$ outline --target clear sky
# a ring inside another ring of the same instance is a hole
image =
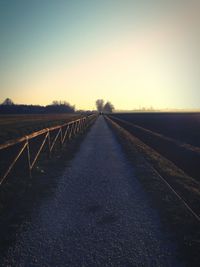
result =
[[[168,108],[200,108],[200,59],[199,55],[200,43],[200,1],[165,0],[71,0],[0,0],[0,99],[1,103],[7,96],[16,103],[39,104],[45,105],[50,103],[54,100],[64,100],[76,105],[76,109],[91,109],[95,107],[95,99],[102,98],[111,101],[117,109],[133,109],[141,107]]]

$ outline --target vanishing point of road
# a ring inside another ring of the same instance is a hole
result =
[[[44,267],[48,266],[93,267],[103,267],[160,266],[182,266],[176,258],[176,252],[174,244],[169,239],[168,234],[162,231],[158,214],[149,203],[148,198],[134,173],[134,169],[127,159],[116,139],[102,116],[100,116],[87,134],[82,143],[79,150],[66,168],[62,177],[57,177],[57,190],[50,198],[44,199],[40,206],[32,210],[30,223],[24,222],[16,236],[16,242],[8,250],[6,257],[2,259],[1,266],[25,267],[40,266]]]

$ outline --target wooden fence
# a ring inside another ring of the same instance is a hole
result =
[[[4,144],[0,145],[0,151],[1,157],[0,161],[4,168],[4,169],[0,175],[0,185],[2,184],[21,157],[25,154],[29,175],[31,176],[32,171],[41,153],[44,149],[44,146],[46,146],[48,155],[50,157],[52,152],[55,148],[59,142],[61,148],[65,142],[65,141],[69,140],[78,134],[81,133],[93,123],[97,116],[96,114],[93,114],[58,126],[44,129],[33,133],[24,137],[9,141]],[[14,151],[9,152],[9,157],[4,156],[7,150],[14,148],[15,147]],[[38,136],[39,138],[39,147],[38,144]],[[6,167],[3,165],[7,165]]]

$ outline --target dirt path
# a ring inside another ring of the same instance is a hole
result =
[[[97,267],[116,266],[124,267],[139,266],[174,266],[182,266],[176,259],[175,246],[170,242],[166,233],[162,233],[159,218],[155,210],[150,207],[148,199],[136,178],[132,167],[128,162],[120,147],[103,118],[100,116],[84,140],[79,151],[66,169],[63,176],[58,179],[58,186],[54,195],[42,202],[41,206],[33,211],[30,221],[23,224],[17,234],[16,244],[9,248],[6,258],[2,261],[1,266],[43,266]]]

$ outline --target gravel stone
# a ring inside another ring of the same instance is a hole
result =
[[[177,260],[176,245],[171,242],[168,233],[163,233],[158,214],[150,205],[148,198],[134,173],[134,169],[128,161],[116,139],[102,116],[100,116],[90,130],[82,143],[79,151],[66,168],[63,176],[57,179],[58,185],[55,194],[43,201],[40,206],[33,210],[30,223],[24,223],[16,234],[17,238],[15,244],[9,248],[7,255],[4,259],[1,266],[27,267],[38,266],[44,267],[48,266],[93,267],[120,267],[147,266],[151,267],[162,266],[184,266]]]

